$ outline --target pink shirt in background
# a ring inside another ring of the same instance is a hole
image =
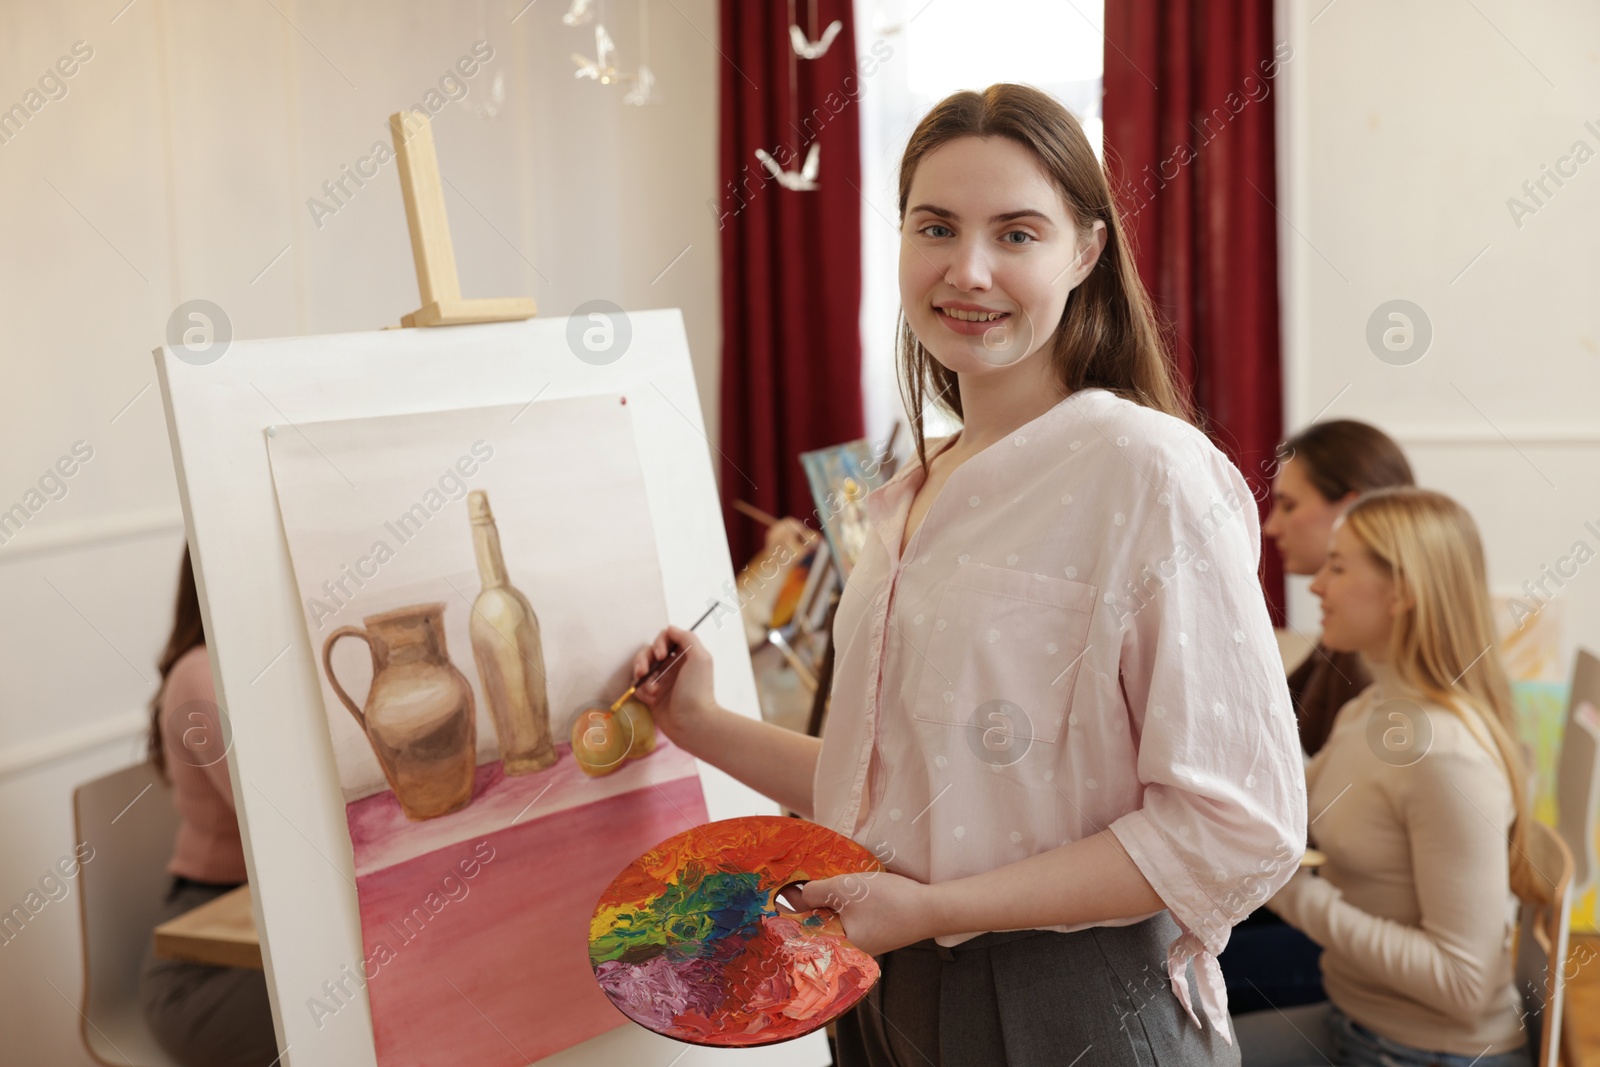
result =
[[[206,648],[202,644],[182,655],[169,673],[160,703],[163,743],[174,799],[181,819],[168,872],[203,882],[227,884],[246,882],[246,871],[226,757],[226,750]]]
[[[954,469],[900,559],[908,505],[925,478],[915,458],[864,502],[874,527],[837,610],[835,679],[815,782],[815,819],[871,848],[891,870],[929,884],[982,873],[1110,828],[1183,930],[1167,955],[1171,986],[1198,1026],[1183,974],[1193,958],[1204,1011],[1230,1040],[1224,983],[1216,960],[1233,926],[1293,875],[1305,844],[1306,802],[1300,747],[1282,665],[1258,580],[1259,534],[1255,503],[1238,471],[1196,428],[1097,388],[1075,394]],[[949,946],[976,932],[937,939]],[[1092,925],[1129,925],[1141,916]]]

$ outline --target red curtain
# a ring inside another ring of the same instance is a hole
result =
[[[861,299],[861,172],[857,73],[851,0],[808,0],[790,5],[773,1],[720,0],[720,184],[713,206],[720,227],[723,340],[720,401],[721,492],[732,557],[736,570],[760,548],[763,530],[731,505],[740,498],[777,515],[808,516],[815,510],[798,454],[864,436],[859,320]],[[782,187],[754,155],[761,148],[789,171],[800,171],[813,142],[821,145],[816,190],[800,192]],[[811,61],[793,52],[790,35],[791,6],[802,31],[814,42],[835,19],[844,25],[825,54]]]
[[[1106,0],[1103,112],[1107,161],[1129,228],[1142,278],[1172,329],[1175,357],[1214,440],[1240,468],[1259,501],[1263,519],[1269,506],[1274,450],[1282,435],[1281,352],[1279,326],[1274,111],[1277,72],[1293,55],[1288,45],[1273,43],[1273,0]],[[1270,544],[1263,551],[1263,583],[1275,622],[1283,622],[1283,573],[1278,553]]]

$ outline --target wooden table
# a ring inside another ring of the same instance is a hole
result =
[[[220,966],[227,966],[263,970],[259,938],[253,918],[250,888],[246,884],[154,928],[155,955],[160,958]]]
[[[1302,633],[1291,629],[1277,628],[1274,632],[1286,674],[1291,673],[1312,653],[1316,643]]]

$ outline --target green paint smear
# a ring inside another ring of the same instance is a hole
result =
[[[744,930],[770,911],[767,892],[760,886],[761,876],[754,873],[708,872],[692,864],[679,881],[669,886],[660,897],[628,913],[619,914],[614,927],[589,943],[592,964],[614,960],[637,963],[671,950],[678,959],[710,955],[719,941]]]

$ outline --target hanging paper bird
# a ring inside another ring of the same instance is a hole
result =
[[[587,78],[596,80],[602,84],[609,84],[617,80],[619,76],[614,64],[615,47],[603,24],[597,24],[595,32],[597,57],[593,60],[580,54],[573,53],[572,58],[578,68],[574,77],[580,79]]]
[[[903,19],[896,19],[887,14],[883,7],[879,6],[874,10],[871,20],[871,28],[874,35],[881,37],[886,37],[898,35],[905,29],[905,23]],[[904,15],[903,10],[899,14]]]
[[[826,27],[820,39],[812,43],[799,26],[791,23],[790,30],[791,45],[796,54],[808,60],[815,60],[824,55],[843,28],[842,20],[835,20]]]
[[[818,187],[816,182],[820,163],[820,143],[812,143],[801,170],[797,172],[784,170],[771,155],[761,149],[754,151],[757,158],[784,188],[794,191],[814,191]]]
[[[585,24],[593,17],[593,0],[572,0],[569,10],[562,17],[562,22],[569,27]]]
[[[506,98],[504,72],[497,71],[492,80],[487,95],[487,99],[481,99],[474,104],[473,108],[476,114],[485,119],[492,119],[497,115]]]
[[[641,65],[634,77],[634,85],[624,96],[624,104],[642,106],[662,103],[662,99],[655,89],[655,78],[649,66]]]
[[[634,85],[624,94],[624,104],[636,106],[662,104],[662,99],[655,89],[656,81],[649,59],[649,24],[647,0],[638,0],[638,17],[639,21],[638,42],[639,61],[636,73],[629,79]]]

